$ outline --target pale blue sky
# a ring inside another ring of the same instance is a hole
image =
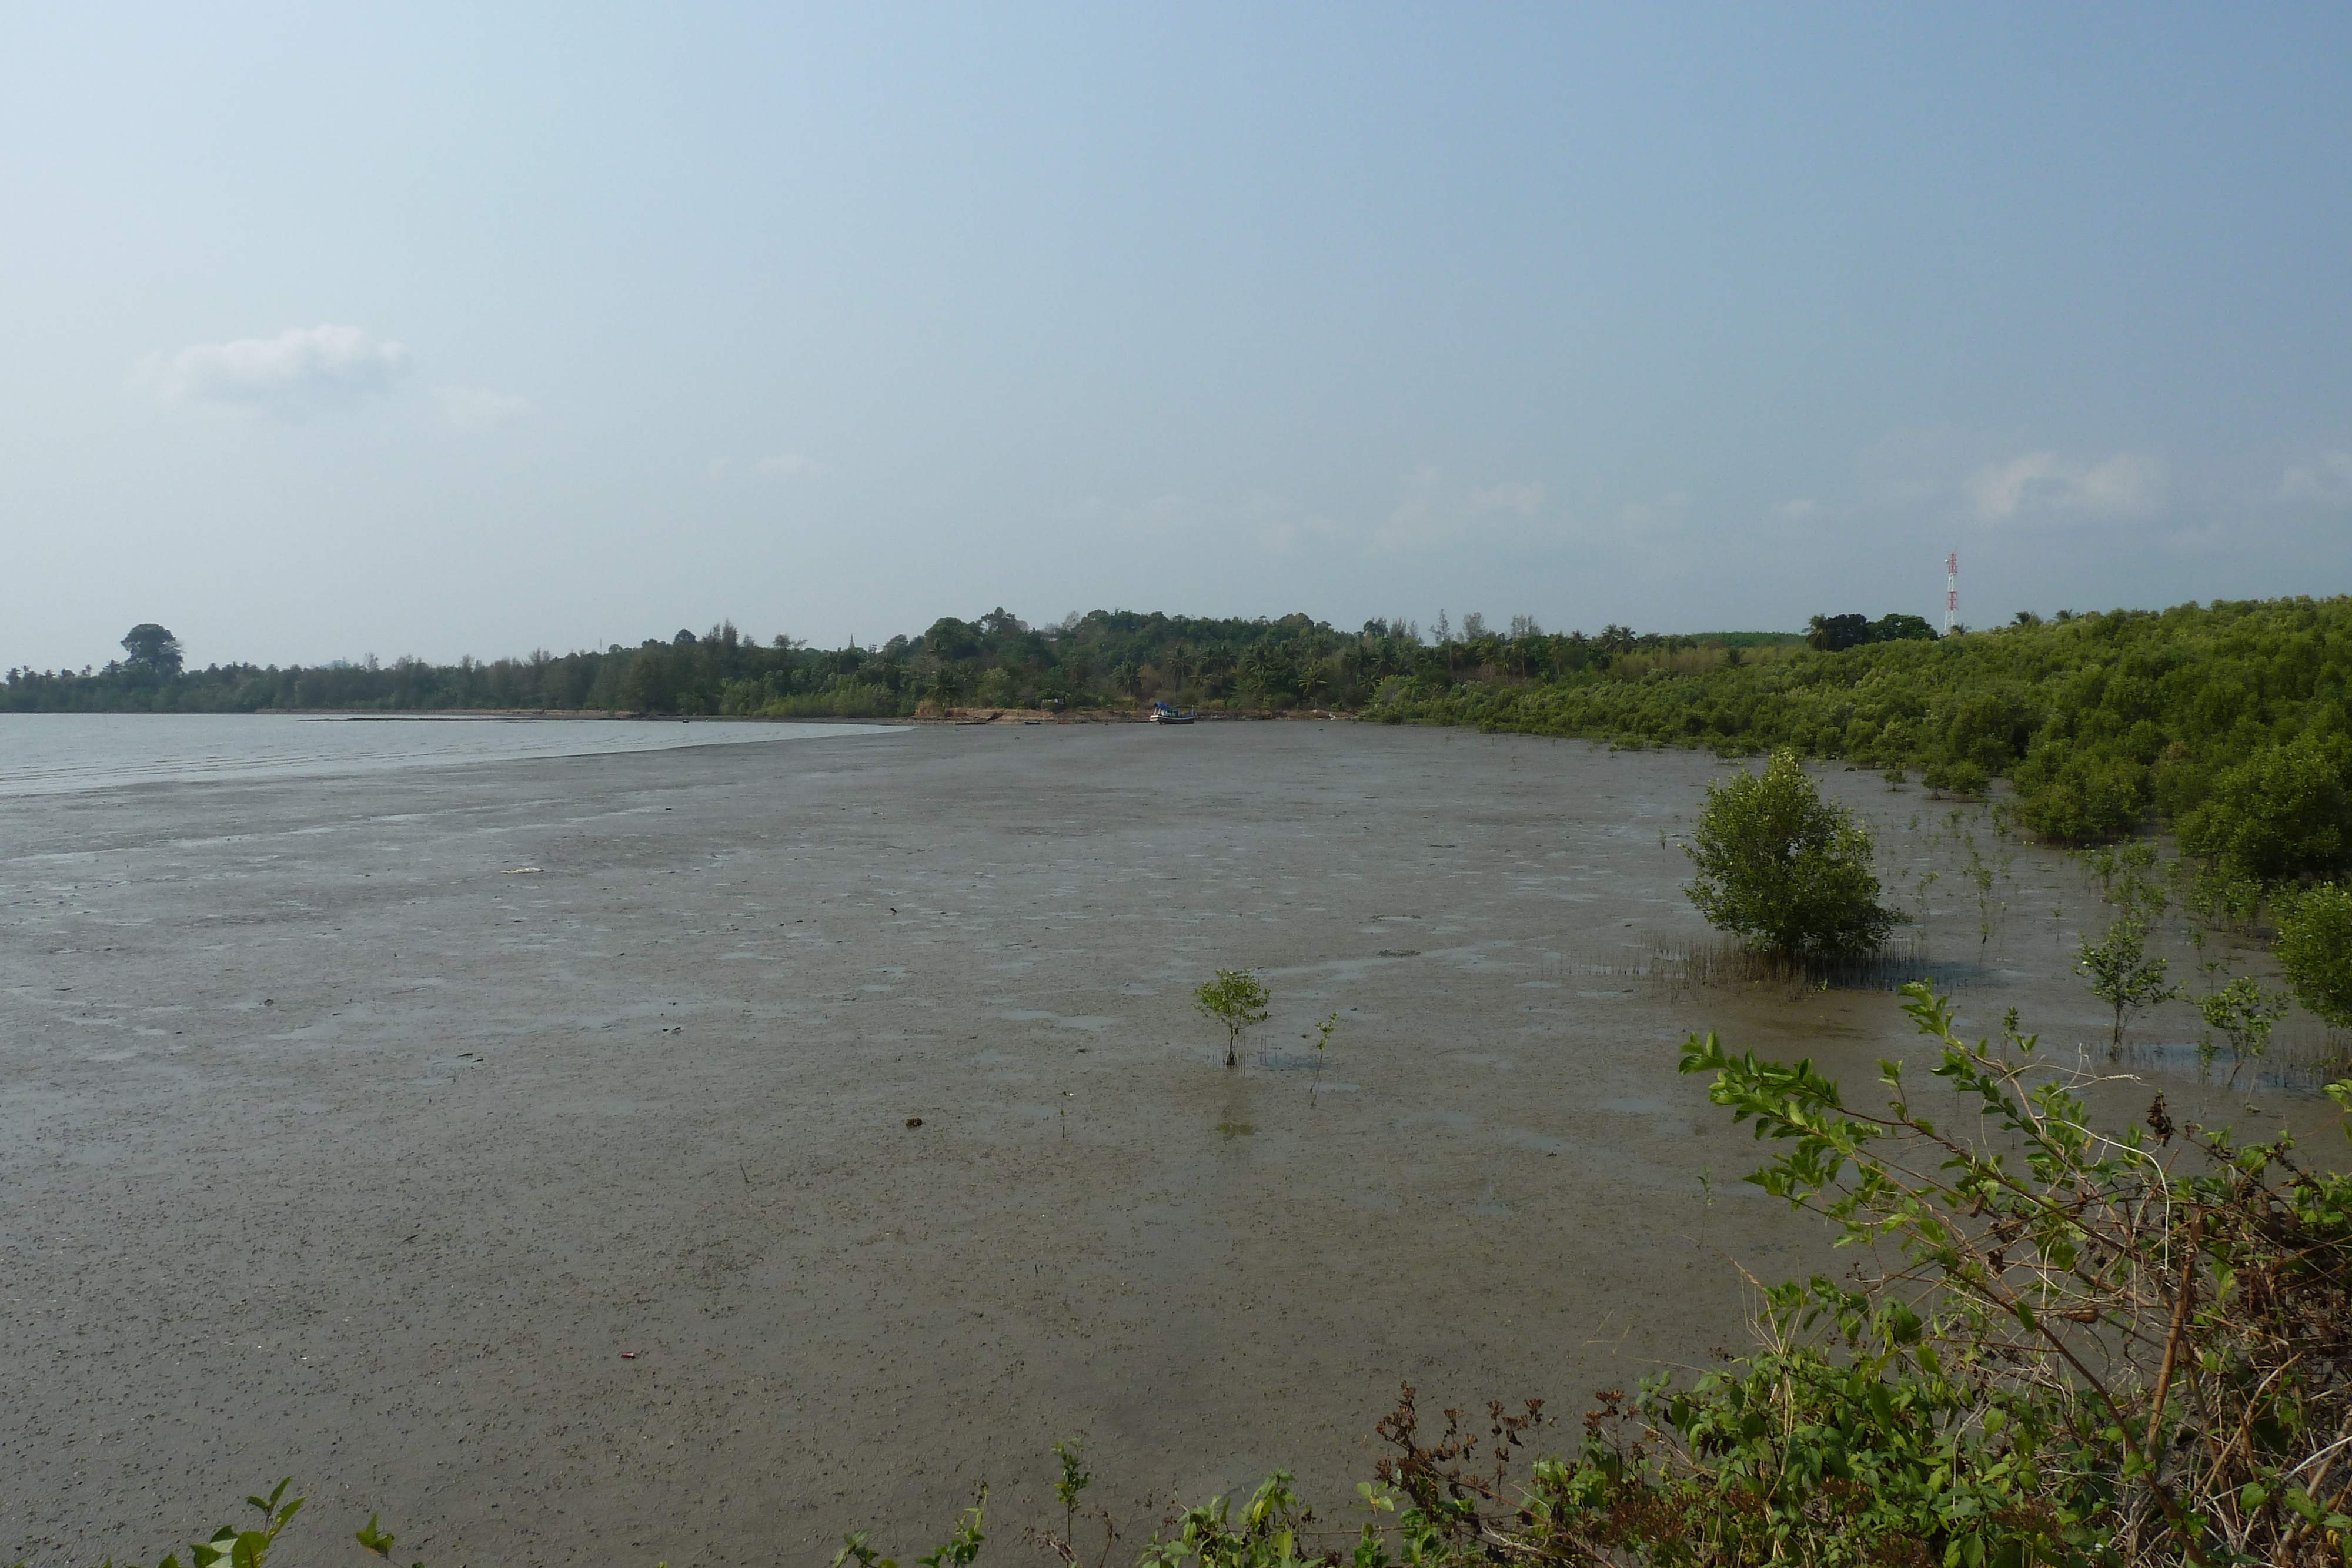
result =
[[[1533,613],[1547,627],[1795,627],[1814,611],[1939,614],[1944,552],[1961,551],[1964,617],[2352,588],[2352,6],[39,6],[0,4],[0,666],[101,662],[135,620],[173,626],[197,661],[499,653],[638,639],[730,617],[756,633],[868,641],[1002,603],[1034,621],[1098,606],[1323,618]]]

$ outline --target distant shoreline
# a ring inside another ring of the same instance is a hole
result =
[[[684,715],[643,711],[545,709],[444,709],[390,711],[358,708],[266,708],[229,716],[270,716],[315,721],[404,723],[449,721],[635,721],[661,724],[940,726],[991,724],[1149,724],[1146,712],[1092,710],[1075,712],[1013,708],[956,707],[941,715],[877,716],[821,716]],[[1200,722],[1293,720],[1355,723],[1359,716],[1352,711],[1323,709],[1200,710],[1195,716]],[[200,714],[175,713],[158,715],[115,711],[105,716],[206,716]]]

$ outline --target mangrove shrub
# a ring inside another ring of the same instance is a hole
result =
[[[2309,1011],[2337,1030],[2352,1028],[2352,891],[2336,884],[2323,884],[2285,901],[2280,914],[2277,958],[2296,998]]]
[[[1710,924],[1769,951],[1794,957],[1829,956],[1865,952],[1879,946],[1902,915],[1879,903],[1880,884],[1872,868],[1873,841],[1851,811],[1823,800],[1793,750],[1774,752],[1763,772],[1710,785],[1693,843],[1685,846],[1698,873],[1685,891]]]

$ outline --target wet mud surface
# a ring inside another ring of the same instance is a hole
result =
[[[152,1556],[284,1473],[311,1495],[303,1554],[328,1560],[373,1510],[428,1563],[809,1562],[868,1524],[886,1551],[926,1550],[984,1479],[999,1548],[1051,1514],[1049,1442],[1087,1432],[1097,1487],[1138,1544],[1168,1502],[1247,1486],[1280,1464],[1331,1514],[1378,1457],[1370,1428],[1408,1378],[1431,1407],[1539,1394],[1570,1421],[1592,1392],[1743,1341],[1738,1264],[1774,1278],[1821,1261],[1819,1237],[1736,1180],[1759,1155],[1674,1062],[1693,1029],[1777,1055],[1814,1054],[1856,1087],[1909,1033],[1887,994],[1671,984],[1654,953],[1705,941],[1671,844],[1725,765],[1709,757],[1363,725],[965,727],[278,782],[163,785],[0,801],[0,1349],[6,1368],[0,1529],[36,1565]],[[1871,815],[1929,955],[1979,1028],[2013,1004],[2053,1038],[2104,1040],[2104,1019],[2066,968],[2091,898],[2061,857],[2007,845],[1995,935],[1955,868],[1963,830],[1948,806],[1837,771],[1824,784]],[[1188,994],[1217,965],[1264,968],[1276,999],[1236,1072]],[[2191,1113],[2252,1101],[2174,1078],[2166,1087]],[[1340,1013],[1318,1083],[1306,1033]]]

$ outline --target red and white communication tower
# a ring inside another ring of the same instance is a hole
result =
[[[1948,578],[1947,605],[1943,630],[1946,636],[1954,635],[1958,630],[1957,605],[1958,557],[1956,551],[1948,555],[1946,562]]]

